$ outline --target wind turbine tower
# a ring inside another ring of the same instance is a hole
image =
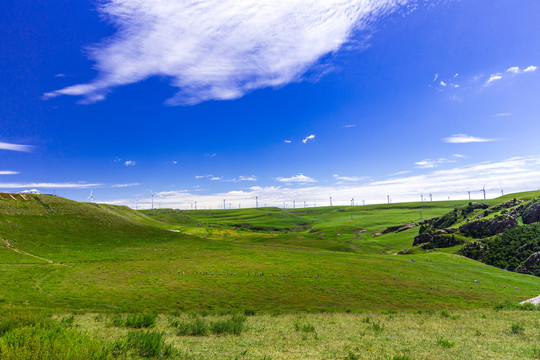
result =
[[[258,196],[256,196],[256,208],[258,208]]]
[[[154,209],[154,194],[152,190],[151,191],[151,209]]]
[[[430,198],[430,202],[432,202],[432,195],[430,192],[429,196]]]
[[[482,190],[484,199],[485,201],[486,199],[486,195],[485,184]]]
[[[330,206],[332,206],[332,197],[330,196],[329,200],[330,198]]]
[[[90,202],[94,202],[93,192],[91,189],[90,193],[90,197],[89,195],[88,200],[90,200]]]

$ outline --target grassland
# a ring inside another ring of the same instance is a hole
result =
[[[103,358],[115,355],[109,346],[125,347],[117,356],[139,356],[125,343],[129,330],[108,326],[115,314],[160,313],[155,330],[178,351],[176,358],[316,359],[331,358],[391,358],[401,354],[415,359],[442,358],[465,358],[467,349],[472,348],[496,359],[525,358],[536,351],[531,344],[538,340],[539,312],[491,311],[493,305],[505,302],[516,303],[540,294],[540,278],[502,270],[456,255],[457,248],[429,251],[414,250],[412,255],[395,255],[410,246],[419,228],[379,235],[389,226],[415,222],[435,216],[441,216],[468,201],[429,202],[345,207],[328,207],[289,209],[267,208],[232,210],[179,211],[168,209],[137,211],[128,208],[102,204],[80,203],[52,196],[0,194],[0,236],[8,242],[0,242],[0,319],[7,314],[51,312],[58,314],[75,313],[76,328],[88,331],[90,342],[97,335],[104,339]],[[247,311],[259,314],[246,320],[246,330],[239,335],[178,336],[170,323],[194,313],[243,313]],[[529,200],[538,197],[540,192],[511,194],[488,202],[496,204],[515,198]],[[513,321],[524,325],[525,331],[515,336],[506,334]],[[362,322],[366,316],[383,326],[383,332],[372,331],[374,322]],[[437,336],[453,344],[447,348],[437,343]],[[305,326],[316,331],[297,331],[293,325]],[[501,336],[514,350],[503,350]],[[442,310],[452,315],[448,318],[440,315]],[[474,320],[485,313],[487,317]]]

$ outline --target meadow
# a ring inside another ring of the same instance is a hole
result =
[[[540,278],[499,269],[455,254],[458,248],[414,252],[408,255],[396,254],[411,246],[419,226],[400,232],[381,233],[389,226],[418,222],[434,216],[441,216],[469,201],[426,202],[379,205],[285,209],[271,208],[185,211],[166,209],[135,211],[126,207],[89,203],[80,203],[49,195],[0,194],[0,238],[7,240],[0,244],[0,331],[1,358],[21,359],[28,355],[14,350],[21,337],[34,338],[36,347],[45,342],[40,336],[64,338],[68,348],[87,341],[96,358],[139,357],[271,359],[395,359],[465,358],[471,348],[480,358],[515,359],[538,356],[540,311],[518,311],[509,305],[540,295]],[[125,325],[128,318],[137,314],[154,314],[156,323],[147,328],[131,328]],[[487,202],[493,205],[515,198],[529,200],[540,196],[540,191],[507,195]],[[190,332],[196,319],[207,328],[203,336]],[[155,350],[140,350],[137,344],[146,342]],[[228,328],[236,328],[237,333],[228,333]],[[80,358],[73,347],[73,359]]]

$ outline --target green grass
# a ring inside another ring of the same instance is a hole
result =
[[[162,314],[158,316],[155,328],[150,331],[145,330],[111,329],[106,316],[99,317],[92,313],[69,315],[63,314],[57,320],[48,316],[48,327],[40,326],[38,342],[31,335],[35,325],[21,325],[9,332],[9,338],[0,334],[0,348],[8,343],[28,344],[31,338],[36,349],[44,349],[52,339],[55,345],[47,349],[60,349],[72,357],[60,355],[55,358],[83,359],[94,354],[97,359],[121,358],[130,359],[155,358],[188,359],[295,359],[443,359],[479,359],[488,358],[504,360],[535,359],[538,355],[540,311],[522,311],[514,309],[457,310],[453,313],[459,317],[454,320],[443,317],[437,312],[387,312],[303,314],[274,315],[266,314],[242,318],[243,330],[239,333],[218,331],[210,332],[210,324],[230,321],[233,317],[229,315],[210,314],[200,318],[208,327],[203,337],[176,333],[178,322],[192,322],[196,317],[185,314]],[[75,317],[71,327],[60,326],[61,318]],[[63,335],[45,338],[53,328]],[[516,324],[520,327],[515,334],[511,330]],[[369,325],[362,321],[366,316],[370,318]],[[374,324],[378,324],[382,330],[375,330]],[[26,348],[24,354],[29,354],[30,350]],[[82,353],[76,358],[77,351]],[[40,354],[58,354],[52,352]]]
[[[347,311],[417,309],[420,303],[424,309],[459,309],[489,307],[495,302],[518,302],[537,295],[539,278],[507,272],[455,255],[450,251],[419,251],[411,255],[393,255],[411,245],[418,228],[377,236],[387,226],[408,223],[424,218],[441,215],[466,201],[290,209],[267,208],[234,210],[192,211],[157,210],[137,212],[125,207],[80,203],[52,196],[37,195],[15,200],[3,196],[0,200],[0,237],[5,238],[24,255],[0,245],[0,287],[5,290],[0,295],[0,309],[48,309],[58,311],[78,310],[117,313],[187,312],[195,310],[217,311],[292,312]],[[532,198],[536,193],[512,194],[489,202],[494,204],[515,197]],[[252,224],[243,228],[234,224]]]

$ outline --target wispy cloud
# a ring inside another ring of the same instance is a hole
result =
[[[506,75],[504,75],[505,76],[510,76],[524,73],[528,73],[536,71],[537,67],[533,65],[532,65],[522,70],[517,66],[513,66],[506,69]],[[484,86],[488,86],[491,83],[495,81],[500,80],[503,78],[503,73],[501,72],[490,75],[489,79],[485,82]]]
[[[450,159],[444,158],[440,158],[438,159],[425,159],[421,161],[415,162],[415,165],[420,168],[433,168],[445,163],[454,162],[456,161]]]
[[[382,16],[410,2],[410,0],[347,0],[308,1],[298,0],[283,1],[267,0],[190,0],[180,1],[158,0],[108,0],[100,2],[99,10],[102,16],[113,24],[118,30],[112,37],[87,50],[98,71],[98,77],[90,83],[74,85],[44,94],[46,98],[62,95],[81,95],[87,103],[102,100],[113,87],[139,82],[153,76],[167,77],[178,91],[168,104],[194,104],[211,99],[222,100],[238,98],[255,89],[281,86],[297,80],[323,56],[339,50],[349,39],[355,30],[367,30]]]
[[[443,139],[444,142],[449,143],[472,143],[487,142],[496,141],[495,139],[491,139],[472,136],[465,134],[456,134],[449,137]]]
[[[344,128],[351,128],[356,126],[356,124],[347,124],[342,127]]]
[[[125,161],[124,164],[125,166],[130,167],[135,166],[136,164],[136,162],[135,161],[127,160],[129,161]]]
[[[359,181],[365,179],[365,177],[346,176],[341,176],[337,174],[335,174],[334,173],[333,178],[340,181],[349,182],[354,182]]]
[[[175,208],[190,208],[190,204],[196,200],[200,207],[206,206],[218,208],[224,199],[235,204],[242,203],[242,207],[255,206],[255,196],[259,198],[259,206],[283,206],[284,201],[292,205],[292,200],[307,202],[309,206],[318,205],[328,205],[328,194],[332,195],[334,205],[348,205],[352,196],[358,201],[365,200],[366,204],[381,203],[386,202],[389,193],[395,201],[420,201],[420,194],[433,193],[433,200],[446,200],[449,196],[453,199],[462,199],[468,202],[468,191],[480,189],[485,185],[488,197],[498,197],[502,188],[507,193],[537,189],[540,176],[540,156],[512,158],[497,162],[487,162],[441,170],[433,170],[426,174],[396,177],[354,185],[347,184],[326,186],[314,186],[313,184],[297,187],[269,186],[264,187],[254,186],[249,189],[210,194],[193,194],[185,191],[169,192],[160,198],[160,203],[164,206]],[[135,207],[135,201],[130,199],[112,201],[111,203],[125,204]],[[140,200],[139,206],[151,206],[150,198]],[[481,198],[482,194],[472,192],[473,197]]]
[[[285,141],[283,142],[288,144],[292,142],[291,140],[286,140],[288,139],[284,140]]]
[[[139,186],[142,184],[138,183],[127,183],[125,184],[114,184],[110,187],[115,188],[121,188],[130,187]]]
[[[6,150],[24,152],[31,152],[34,148],[35,147],[30,145],[14,144],[10,143],[0,142],[0,150]]]
[[[511,67],[506,70],[506,71],[510,73],[514,73],[516,74],[520,72],[520,71],[519,67],[513,66],[515,67]]]
[[[503,117],[510,116],[513,114],[509,113],[498,113],[494,116],[499,117]]]
[[[315,139],[315,135],[310,135],[308,136],[301,141],[305,144],[306,143],[310,140],[311,140]]]
[[[0,175],[16,175],[20,173],[16,171],[2,170],[4,171],[0,171]]]
[[[490,75],[489,79],[486,81],[485,86],[486,86],[495,81],[502,79],[502,74],[500,73],[496,73],[498,74],[494,74]]]
[[[64,188],[81,189],[99,187],[103,187],[103,184],[78,182],[51,183],[44,183],[32,182],[30,183],[0,183],[0,189],[7,189],[30,188]]]
[[[250,175],[252,176],[239,176],[237,180],[236,178],[235,180],[240,181],[257,181],[257,177],[254,175]]]
[[[298,183],[303,184],[308,183],[312,183],[316,182],[316,180],[310,177],[306,176],[302,174],[297,174],[297,175],[290,177],[287,178],[283,177],[278,177],[274,179],[276,180],[283,183]]]

